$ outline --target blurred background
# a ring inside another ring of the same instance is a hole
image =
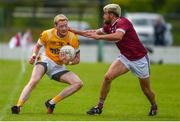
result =
[[[68,120],[83,121],[118,121],[122,120],[129,121],[135,120],[146,121],[180,121],[180,112],[178,108],[180,108],[180,84],[179,80],[180,62],[180,0],[0,0],[0,87],[0,121],[28,121],[64,121]],[[147,100],[140,90],[136,77],[129,72],[125,75],[114,80],[112,85],[111,92],[108,97],[103,115],[99,116],[87,116],[85,113],[91,106],[95,104],[98,99],[101,81],[111,62],[117,58],[119,52],[114,43],[110,43],[103,41],[97,41],[79,36],[81,55],[81,64],[67,67],[69,70],[75,72],[84,82],[84,88],[74,95],[58,105],[53,116],[47,115],[44,106],[44,101],[53,96],[67,85],[51,81],[48,77],[44,77],[32,94],[27,104],[23,108],[21,116],[13,116],[10,110],[11,106],[15,104],[23,88],[29,79],[32,71],[32,65],[28,64],[27,61],[32,51],[33,46],[37,41],[41,32],[54,27],[53,22],[54,16],[61,13],[65,14],[69,19],[69,26],[75,28],[84,30],[100,28],[103,24],[103,7],[110,3],[115,3],[120,5],[122,10],[122,16],[126,17],[132,22],[139,37],[142,42],[148,50],[151,63],[155,63],[151,67],[151,85],[157,96],[157,100],[159,111],[157,117],[150,117],[146,115],[149,109],[149,104]]]
[[[0,59],[21,59],[23,54],[25,59],[30,55],[33,45],[37,40],[39,36],[42,31],[53,27],[53,19],[56,14],[62,13],[66,15],[69,19],[69,26],[75,28],[84,30],[89,29],[94,29],[98,28],[102,26],[103,6],[110,3],[116,3],[120,5],[122,10],[122,15],[128,18],[133,24],[136,30],[139,37],[149,52],[150,58],[152,63],[171,63],[180,64],[180,21],[180,0],[65,0],[67,1],[61,0],[0,0]],[[102,41],[99,42],[79,36],[79,39],[81,43],[81,61],[88,62],[111,62],[117,57],[119,53],[114,44]],[[25,50],[21,48],[26,47]],[[11,40],[16,40],[16,42]]]

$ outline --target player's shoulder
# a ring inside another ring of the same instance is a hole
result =
[[[71,45],[76,48],[80,47],[79,46],[79,42],[78,37],[75,33],[68,31],[68,41],[70,44]]]
[[[48,38],[52,36],[55,31],[55,28],[51,28],[51,29],[44,30],[41,34],[42,37],[44,37]]]
[[[130,27],[131,25],[132,27],[132,23],[125,17],[120,17],[117,23],[117,25],[122,26],[120,25],[125,25]]]
[[[71,35],[76,35],[74,32],[69,31],[67,32]]]
[[[78,38],[78,36],[74,33],[70,31],[68,31],[70,39],[71,38]]]
[[[54,29],[56,28],[53,28],[45,30],[41,33],[46,34],[51,33],[56,30]]]
[[[130,23],[130,22],[127,18],[122,16],[122,17],[119,18],[118,23]]]

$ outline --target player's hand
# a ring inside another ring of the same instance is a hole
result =
[[[83,32],[83,36],[90,38],[91,38],[90,35],[92,35],[92,34],[97,32],[94,30],[83,30],[85,31],[81,31]]]
[[[34,63],[36,59],[36,56],[34,55],[32,55],[28,62],[31,64],[35,64]]]
[[[89,35],[86,37],[91,38],[98,40],[100,39],[100,35],[99,35],[94,32],[95,33],[90,33],[86,34]]]
[[[60,56],[60,60],[64,63],[62,64],[68,65],[70,60],[68,59],[65,53],[60,51],[59,56]]]

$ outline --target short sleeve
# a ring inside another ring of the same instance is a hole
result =
[[[79,47],[79,42],[78,38],[76,34],[74,34],[74,35],[71,41],[70,40],[70,45],[76,49],[80,48]]]
[[[120,31],[124,33],[126,33],[130,28],[131,27],[131,23],[126,19],[123,18],[121,19],[117,22],[116,31]]]
[[[38,41],[39,44],[42,45],[46,45],[47,39],[48,39],[48,35],[46,31],[43,31],[40,35],[40,37]]]

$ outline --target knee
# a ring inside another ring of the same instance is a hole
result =
[[[104,82],[107,83],[111,83],[112,78],[110,74],[105,74],[104,78]]]
[[[144,94],[147,95],[151,92],[150,91],[148,88],[144,88],[142,89]]]
[[[82,88],[83,84],[83,82],[81,80],[80,82],[76,82],[75,84],[77,88],[78,89]]]
[[[33,88],[34,87],[37,85],[38,81],[39,80],[31,79],[28,84],[28,86]]]
[[[83,82],[81,81],[79,82],[78,83],[78,88],[82,88],[83,86]]]

